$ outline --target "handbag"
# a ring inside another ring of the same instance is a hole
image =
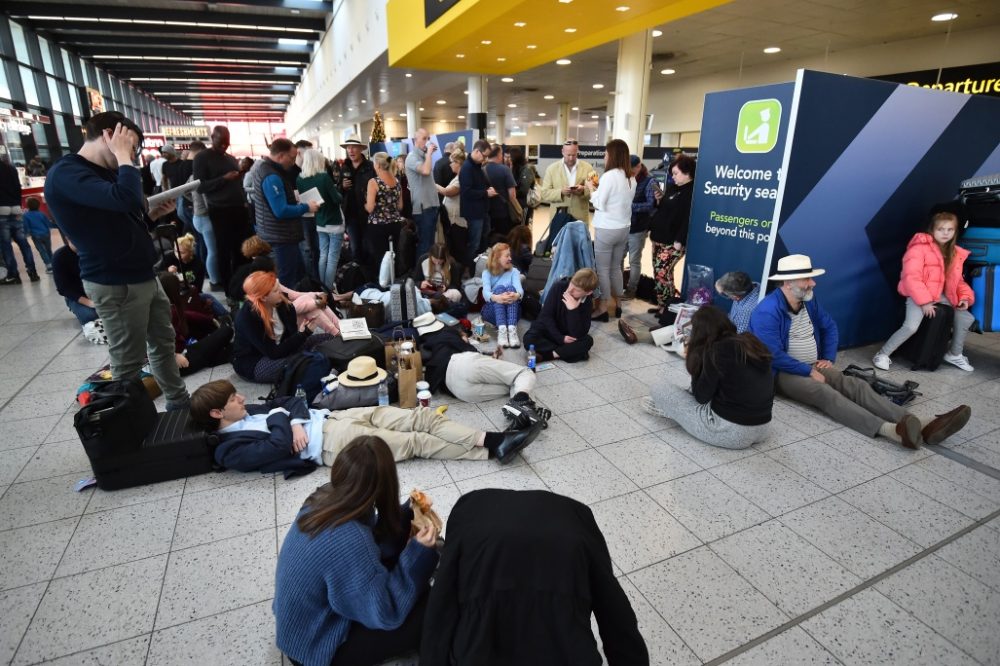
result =
[[[542,201],[539,185],[533,185],[526,194],[526,203],[529,208],[537,208],[542,202]]]
[[[331,382],[314,401],[312,406],[333,411],[362,407],[378,406],[378,384],[367,386],[348,386],[342,385],[337,382]],[[390,373],[385,380],[388,390],[390,403],[398,402],[398,382]]]
[[[347,318],[364,318],[367,324],[369,329],[377,329],[381,327],[385,324],[385,306],[380,302],[370,302],[356,303],[350,302],[344,309],[346,310]]]

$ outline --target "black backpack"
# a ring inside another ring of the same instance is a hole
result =
[[[850,365],[842,372],[846,376],[855,377],[865,381],[878,393],[886,397],[897,405],[903,406],[922,394],[915,390],[919,385],[919,383],[908,380],[901,385],[878,377],[874,368],[865,368],[855,365]]]
[[[357,262],[352,261],[341,264],[336,274],[335,280],[337,291],[341,293],[356,291],[367,282],[363,269]]]

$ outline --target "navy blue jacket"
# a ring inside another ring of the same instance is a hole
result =
[[[129,165],[111,171],[93,163],[75,153],[61,157],[48,173],[45,184],[45,198],[59,228],[73,241],[78,250],[81,279],[103,285],[137,284],[154,280],[153,266],[158,260],[144,217],[145,202],[139,170]]]
[[[267,419],[268,432],[247,430],[231,433],[218,433],[219,443],[215,450],[215,461],[226,468],[244,472],[257,471],[266,473],[283,472],[288,476],[310,472],[317,466],[313,461],[302,459],[292,449],[291,419],[310,419],[308,407],[303,399],[294,397],[282,397],[263,405],[247,405],[247,412],[252,415],[263,414],[280,408],[286,411],[274,411]]]
[[[803,376],[809,376],[812,366],[794,359],[787,353],[791,320],[788,303],[780,288],[775,290],[761,301],[754,309],[750,319],[749,330],[769,348],[773,356],[772,367],[774,374],[781,372]],[[804,303],[813,325],[819,359],[835,361],[838,345],[839,336],[836,322],[819,306],[818,301],[814,298]]]
[[[289,357],[300,349],[311,333],[307,331],[298,332],[295,309],[289,304],[283,303],[278,305],[276,309],[285,330],[280,340],[276,342],[266,335],[263,321],[247,300],[238,312],[235,319],[235,334],[233,342],[233,366],[238,375],[246,379],[254,381],[254,370],[257,364],[262,358],[279,359]]]
[[[460,215],[467,220],[483,220],[488,217],[489,205],[489,198],[487,192],[490,184],[481,166],[470,157],[464,161],[459,173],[460,199]]]

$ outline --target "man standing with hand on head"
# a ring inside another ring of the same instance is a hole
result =
[[[215,237],[220,284],[229,285],[234,270],[245,262],[240,252],[241,243],[251,235],[245,196],[242,184],[242,179],[236,159],[227,153],[230,145],[230,134],[227,127],[220,125],[213,128],[211,136],[212,147],[197,154],[193,163],[193,178],[201,182],[197,191],[204,195]]]
[[[148,229],[140,173],[133,163],[142,142],[142,132],[134,123],[116,111],[94,115],[85,125],[86,140],[79,152],[60,159],[49,172],[45,185],[45,198],[61,230],[72,239],[78,250],[81,276],[85,290],[102,320],[108,341],[112,375],[116,380],[138,377],[148,355],[153,375],[166,396],[168,410],[186,408],[190,399],[174,357],[174,333],[171,323],[170,303],[155,276],[152,266],[158,259]],[[169,201],[149,211],[148,217],[154,220],[173,211],[176,202]]]
[[[405,169],[412,200],[413,216],[418,232],[418,243],[416,255],[420,257],[427,253],[434,242],[437,226],[439,201],[433,176],[434,165],[433,156],[438,147],[429,141],[429,133],[425,128],[418,128],[413,139],[413,150],[406,156]]]

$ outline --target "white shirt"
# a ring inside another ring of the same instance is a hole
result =
[[[803,363],[813,365],[818,359],[817,345],[814,333],[814,328],[804,303],[803,302],[798,313],[789,312],[791,319],[787,353],[793,358]]]
[[[299,453],[299,458],[313,460],[318,464],[322,464],[323,435],[323,424],[330,411],[326,409],[310,409],[310,420],[290,419],[291,425],[302,425],[306,431],[308,439],[307,447]],[[264,414],[247,415],[240,421],[218,430],[219,433],[226,434],[249,430],[264,432],[270,432],[266,422],[269,417],[276,413],[283,413],[288,416],[288,411],[282,408],[275,408]]]
[[[163,166],[166,162],[166,158],[160,157],[153,160],[150,164],[150,171],[157,186],[162,186],[162,174]]]
[[[621,169],[613,169],[604,173],[600,178],[598,187],[591,195],[590,201],[595,210],[592,222],[595,228],[614,229],[629,228],[631,223],[631,209],[636,187],[636,181],[631,178],[627,178]]]
[[[576,184],[576,173],[578,162],[575,162],[572,169],[568,167],[564,160],[562,163],[567,179],[567,185],[571,187]]]

